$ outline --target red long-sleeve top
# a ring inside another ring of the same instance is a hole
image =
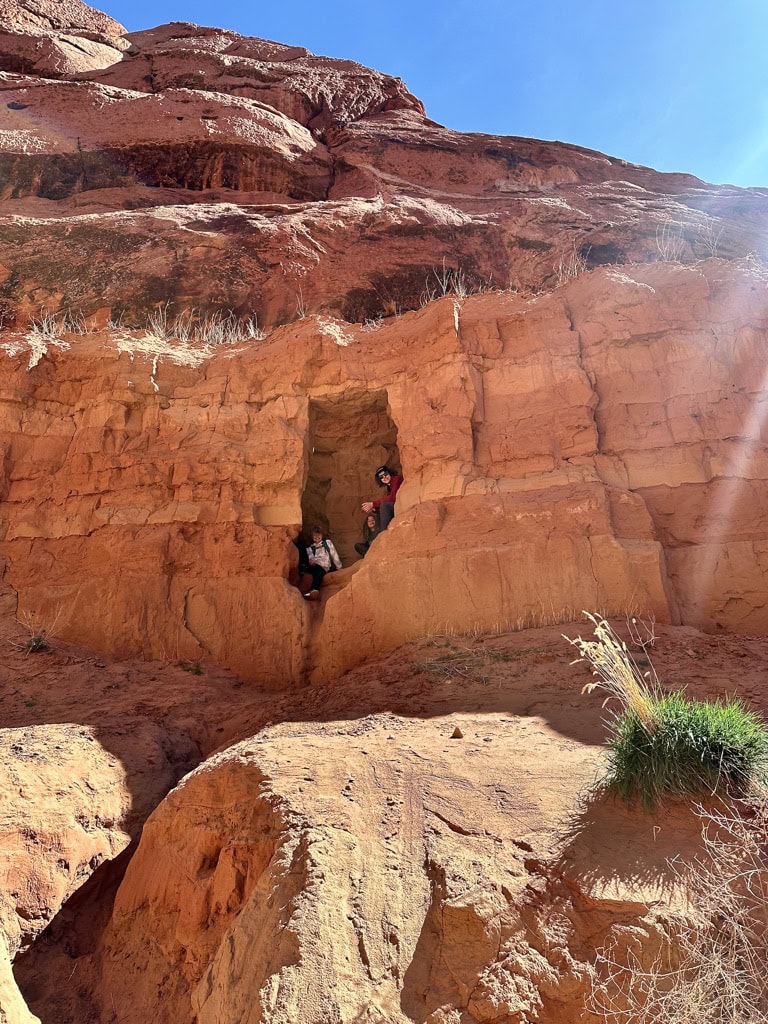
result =
[[[394,503],[396,498],[397,493],[405,478],[401,475],[392,475],[389,486],[387,496],[373,501],[373,505],[374,509],[378,510],[382,502],[390,502]]]

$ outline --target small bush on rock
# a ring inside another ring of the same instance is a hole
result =
[[[652,723],[650,728],[630,708],[613,718],[609,762],[610,785],[628,802],[637,797],[651,809],[663,793],[690,794],[706,792],[744,797],[754,782],[763,776],[768,755],[768,737],[759,717],[734,698],[705,701],[690,700],[678,692],[653,697]]]
[[[764,782],[768,765],[768,733],[760,717],[735,698],[700,701],[690,699],[680,692],[664,693],[652,667],[644,676],[631,652],[603,618],[586,613],[595,626],[595,640],[565,638],[579,650],[579,660],[590,663],[597,680],[583,688],[588,692],[599,687],[620,701],[620,708],[607,720],[610,729],[607,786],[629,803],[639,799],[646,808],[653,809],[664,794],[719,794],[743,798],[756,784]]]

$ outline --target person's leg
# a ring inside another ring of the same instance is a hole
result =
[[[303,596],[307,597],[319,598],[319,592],[321,584],[326,572],[321,566],[315,565],[311,567],[312,586],[310,592]]]
[[[361,556],[359,557],[364,558],[370,546],[370,542],[365,541],[363,542],[359,542],[354,545],[356,552]]]
[[[382,502],[379,508],[379,527],[380,531],[386,530],[389,524],[394,517],[394,502]]]

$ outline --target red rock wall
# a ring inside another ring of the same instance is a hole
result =
[[[691,262],[714,255],[730,258],[766,251],[766,200],[763,192],[708,185],[687,174],[663,174],[572,145],[454,132],[426,119],[422,105],[399,80],[348,62],[232,32],[179,23],[127,35],[115,23],[82,4],[26,0],[0,19],[0,294],[0,316],[24,322],[44,309],[71,309],[103,325],[112,316],[141,327],[147,314],[167,302],[174,313],[195,308],[236,310],[271,328],[296,319],[297,306],[355,322],[414,308],[458,278],[463,288],[513,287],[528,293],[551,289],[574,269],[673,258]]]
[[[194,367],[117,351],[108,337],[70,338],[70,349],[53,347],[30,369],[27,349],[4,358],[3,429],[5,444],[2,522],[5,583],[18,592],[19,609],[57,618],[65,636],[119,656],[212,658],[270,687],[325,677],[419,634],[442,629],[484,629],[568,618],[584,608],[643,613],[702,626],[763,632],[768,628],[762,585],[766,540],[761,368],[766,345],[765,280],[714,260],[695,269],[661,266],[589,273],[547,297],[527,301],[508,294],[442,301],[371,331],[311,318],[238,349],[221,349]],[[287,582],[315,438],[310,427],[310,403],[325,410],[324,436],[329,528],[348,557],[362,521],[361,496],[376,496],[371,474],[382,453],[379,432],[394,424],[398,455],[406,477],[395,523],[363,563],[330,579],[323,608],[308,608]],[[328,430],[338,409],[338,441]]]

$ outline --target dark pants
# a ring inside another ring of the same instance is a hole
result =
[[[323,579],[326,574],[326,570],[318,565],[314,565],[309,568],[309,572],[312,577],[312,583],[311,590],[319,590]]]
[[[357,553],[363,558],[364,558],[368,551],[370,547],[370,541],[365,541],[354,544],[354,546]]]
[[[379,507],[379,531],[386,530],[391,521],[394,517],[395,513],[395,502],[390,502],[382,501]]]

